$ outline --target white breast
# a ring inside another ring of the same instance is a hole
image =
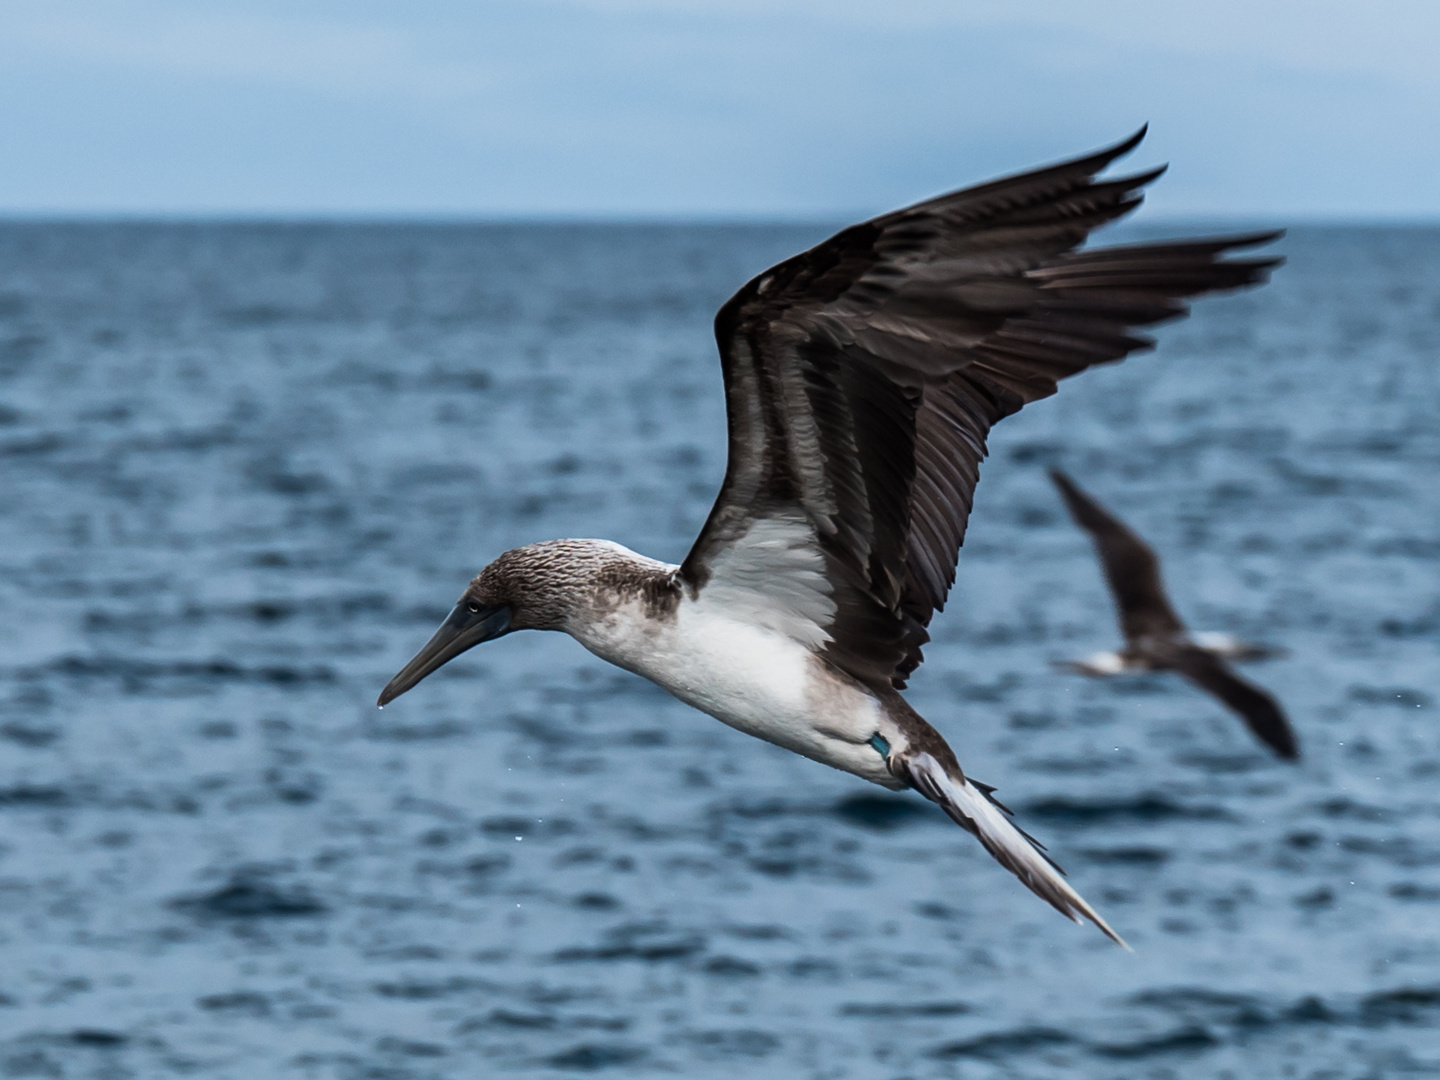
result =
[[[880,705],[865,688],[835,671],[806,646],[778,629],[749,622],[705,588],[698,599],[683,598],[670,616],[649,619],[639,606],[624,605],[591,624],[573,629],[571,634],[600,657],[652,680],[681,700],[735,728],[811,758],[880,783],[893,783],[880,756],[868,743],[880,727]]]

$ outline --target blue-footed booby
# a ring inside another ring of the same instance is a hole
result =
[[[1126,647],[1121,651],[1094,654],[1081,660],[1060,662],[1063,667],[1091,677],[1106,677],[1128,672],[1173,670],[1217,698],[1240,717],[1252,734],[1284,760],[1299,759],[1298,742],[1280,706],[1268,692],[1238,675],[1225,661],[1257,659],[1274,654],[1274,649],[1248,643],[1225,633],[1189,632],[1168,599],[1155,552],[1147,543],[1058,468],[1050,472],[1075,522],[1090,534],[1113,597]]]
[[[734,728],[889,789],[913,788],[934,802],[1034,892],[1076,923],[1088,919],[1119,944],[1124,944],[983,786],[965,775],[947,741],[900,696],[951,586],[990,427],[1056,389],[1058,380],[1154,344],[1133,330],[1185,314],[1187,297],[1262,282],[1277,258],[1222,259],[1227,251],[1271,240],[1275,233],[1079,250],[1092,230],[1133,210],[1162,168],[1108,181],[1096,176],[1142,139],[1144,131],[1099,153],[943,195],[853,226],[754,277],[720,308],[715,321],[728,413],[728,463],[716,503],[687,557],[677,566],[646,558],[609,541],[572,539],[533,544],[503,553],[473,579],[441,628],[380,694],[382,706],[472,646],[518,629],[564,630],[597,656],[639,675]]]

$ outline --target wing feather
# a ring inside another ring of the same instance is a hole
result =
[[[1152,548],[1138,535],[1081,488],[1060,469],[1051,469],[1051,476],[1062,495],[1073,520],[1088,532],[1095,547],[1116,605],[1120,627],[1128,643],[1133,646],[1142,639],[1169,639],[1185,633],[1185,627],[1169,600],[1163,582],[1158,558]]]
[[[1252,733],[1282,759],[1297,760],[1299,756],[1298,741],[1280,705],[1270,693],[1239,675],[1228,664],[1208,650],[1192,646],[1180,650],[1174,661],[1175,668],[1195,685],[1213,695],[1237,715]]]
[[[1095,364],[1113,362],[1152,343],[1133,330],[1184,314],[1189,296],[1262,281],[1277,258],[1223,259],[1232,249],[1265,241],[1271,234],[1078,251],[1092,230],[1131,211],[1162,169],[1098,182],[1095,175],[1140,142],[1142,132],[1099,153],[944,195],[853,226],[751,279],[715,317],[729,412],[729,464],[716,504],[680,572],[692,590],[704,590],[727,548],[742,542],[759,519],[805,520],[824,566],[834,612],[822,653],[842,670],[875,687],[899,686],[920,661],[925,628],[949,592],[991,426],[1028,403],[1053,394],[1058,381]]]

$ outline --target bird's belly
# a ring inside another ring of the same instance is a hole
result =
[[[599,655],[650,679],[684,702],[741,731],[877,783],[894,786],[894,780],[869,739],[882,729],[880,704],[868,690],[833,669],[803,645],[781,633],[733,619],[683,609],[676,620],[661,628],[603,650],[592,647]]]

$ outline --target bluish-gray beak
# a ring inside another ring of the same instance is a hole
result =
[[[386,686],[380,695],[377,704],[382,707],[412,688],[427,676],[455,657],[481,643],[502,636],[511,630],[509,606],[492,607],[474,606],[469,601],[461,601],[421,650]]]

